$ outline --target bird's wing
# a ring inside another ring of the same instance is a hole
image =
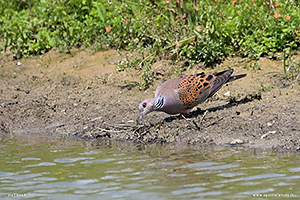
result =
[[[199,73],[201,74],[194,74],[186,77],[182,79],[179,83],[175,85],[175,91],[178,93],[179,99],[186,107],[193,107],[207,99],[211,91],[212,86],[211,83],[215,80],[215,76],[211,74],[206,75],[203,73]]]
[[[204,74],[204,72],[196,74],[180,76],[166,81],[159,86],[158,86],[156,90],[155,97],[163,96],[167,98],[173,98],[171,102],[175,102],[179,105],[181,104],[187,108],[191,108],[204,101],[208,98],[215,94],[225,83],[233,81],[242,78],[246,76],[246,74],[231,76],[233,72],[233,69],[229,69],[215,74]]]

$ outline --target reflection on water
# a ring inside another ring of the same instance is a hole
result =
[[[267,197],[284,198],[291,197],[300,198],[300,154],[278,153],[260,149],[253,149],[210,147],[182,147],[174,145],[162,145],[136,146],[131,143],[94,142],[78,141],[62,137],[53,137],[42,135],[9,135],[2,135],[0,143],[0,199],[7,199],[15,198],[20,199],[94,199],[216,199],[249,199],[255,197],[263,198]]]

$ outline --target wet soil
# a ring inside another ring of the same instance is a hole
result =
[[[114,62],[126,59],[113,50],[102,52],[84,49],[70,51],[72,53],[60,53],[52,51],[40,56],[17,60],[13,60],[13,55],[9,53],[2,53],[0,63],[0,133],[5,134],[11,132],[21,134],[29,133],[58,134],[67,135],[89,140],[97,138],[108,140],[132,141],[144,144],[159,143],[173,143],[198,146],[203,144],[216,145],[239,145],[247,147],[260,147],[278,150],[300,150],[300,90],[299,82],[284,79],[283,73],[283,65],[281,61],[264,58],[255,61],[236,57],[226,59],[223,63],[212,69],[206,69],[200,66],[187,67],[180,62],[176,65],[164,60],[159,61],[152,66],[155,77],[154,84],[144,91],[137,87],[142,71],[138,69],[130,69],[125,72],[116,73],[116,66]],[[180,118],[162,113],[150,113],[142,121],[138,120],[139,116],[138,105],[142,99],[154,96],[155,88],[165,80],[180,74],[190,74],[203,71],[207,72],[217,72],[229,68],[234,68],[234,74],[248,73],[247,77],[224,86],[217,94],[194,109],[188,118]],[[300,59],[296,55],[293,59]]]

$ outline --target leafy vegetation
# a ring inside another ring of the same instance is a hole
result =
[[[5,52],[8,48],[18,57],[24,57],[44,53],[53,48],[57,48],[63,51],[76,47],[84,46],[99,49],[112,48],[123,49],[145,55],[142,59],[129,55],[127,61],[119,64],[118,71],[126,70],[129,66],[143,69],[143,87],[151,84],[153,77],[150,65],[161,55],[173,60],[186,59],[193,63],[202,63],[206,66],[212,66],[228,55],[234,55],[249,56],[255,58],[265,55],[273,56],[276,52],[292,52],[298,48],[300,43],[300,15],[299,2],[292,0],[203,0],[199,1],[175,0],[166,1],[162,0],[129,0],[125,1],[111,0],[69,0],[65,1],[57,0],[14,0],[10,1],[0,0],[0,10],[2,14],[0,18],[0,37],[2,41],[0,45],[0,50]],[[284,66],[287,71],[294,72],[300,69]],[[299,78],[299,73],[291,76]]]
[[[284,52],[283,63],[283,74],[286,79],[291,78],[294,80],[299,80],[300,74],[300,61],[298,60],[292,60],[291,58],[293,55],[288,52],[289,53]]]

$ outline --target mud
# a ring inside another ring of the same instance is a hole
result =
[[[203,144],[228,146],[235,145],[250,147],[260,147],[278,150],[300,150],[300,127],[299,123],[300,115],[300,101],[299,82],[285,79],[281,73],[283,72],[282,62],[265,58],[255,61],[247,60],[240,58],[229,58],[213,69],[205,69],[200,66],[187,67],[181,63],[174,65],[169,61],[161,60],[152,66],[155,76],[154,85],[145,91],[140,90],[137,83],[142,72],[138,69],[131,69],[125,72],[117,73],[114,63],[125,59],[114,51],[99,52],[86,49],[80,49],[68,53],[49,52],[44,55],[14,61],[12,53],[1,53],[0,70],[0,131],[2,135],[11,132],[21,134],[29,133],[60,134],[90,140],[97,138],[122,141],[131,141],[145,144],[158,143],[173,143],[198,146]],[[176,116],[170,116],[164,113],[150,113],[139,123],[138,103],[144,98],[152,97],[157,86],[164,81],[179,74],[190,74],[203,71],[208,72],[217,72],[231,67],[235,70],[234,74],[247,73],[247,77],[224,86],[219,92],[210,99],[196,107],[189,117],[180,119]],[[293,59],[300,59],[296,55]]]

